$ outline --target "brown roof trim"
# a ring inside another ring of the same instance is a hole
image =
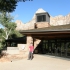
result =
[[[68,25],[64,25],[54,26],[42,28],[34,29],[26,30],[18,31],[21,33],[28,33],[26,32],[30,33],[43,32],[50,32],[63,31],[70,31],[70,24],[66,24]]]

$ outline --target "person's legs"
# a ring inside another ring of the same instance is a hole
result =
[[[29,52],[28,56],[28,60],[29,60],[31,56],[31,52]]]
[[[33,53],[31,51],[31,61],[33,58]]]
[[[29,61],[31,59],[32,61],[33,57],[33,53],[31,52],[29,52],[28,59]]]

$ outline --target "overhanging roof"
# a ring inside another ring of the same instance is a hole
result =
[[[20,33],[25,34],[35,33],[39,33],[52,32],[60,32],[64,31],[62,32],[66,31],[70,31],[70,24],[66,24],[68,25],[65,25],[53,26],[42,28],[35,29],[25,30],[20,31]]]
[[[70,24],[65,25],[55,26],[54,26],[42,28],[35,29],[27,30],[23,30],[19,32],[25,35],[30,35],[35,38],[42,39],[57,39],[61,38],[59,39],[66,38],[70,39]]]

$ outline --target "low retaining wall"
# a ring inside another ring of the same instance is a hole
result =
[[[17,47],[7,47],[7,52],[5,53],[10,54],[19,54],[19,48]]]

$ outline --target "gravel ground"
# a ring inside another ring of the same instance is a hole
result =
[[[14,60],[7,62],[0,62],[0,70],[70,70],[70,59],[59,58],[54,56],[42,55],[34,55],[34,59],[32,60],[23,59],[19,60]]]

